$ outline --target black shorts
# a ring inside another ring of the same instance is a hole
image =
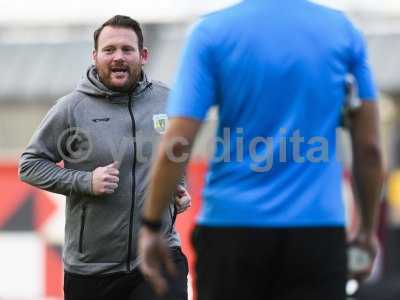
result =
[[[179,247],[172,249],[171,255],[176,265],[178,272],[177,276],[173,278],[169,278],[169,291],[168,295],[162,298],[156,296],[149,282],[145,281],[140,271],[136,270],[131,273],[121,273],[97,276],[88,276],[73,274],[66,272],[64,274],[64,294],[65,300],[156,300],[187,300],[188,296],[187,291],[187,284],[188,264],[185,256]]]
[[[295,228],[291,229],[237,228],[222,228],[198,226],[193,233],[193,242],[197,255],[196,269],[197,273],[196,281],[198,300],[247,300],[344,300],[347,271],[345,232],[344,228]]]

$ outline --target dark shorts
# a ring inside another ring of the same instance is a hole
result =
[[[178,275],[174,278],[169,278],[169,283],[170,289],[168,295],[162,298],[156,296],[153,291],[151,286],[143,277],[139,270],[136,270],[131,273],[122,273],[98,276],[88,276],[73,274],[66,272],[64,274],[64,294],[65,300],[154,300],[187,300],[188,296],[187,291],[187,282],[188,266],[187,259],[179,247],[172,249],[171,255],[177,267]]]
[[[222,228],[198,226],[193,233],[193,242],[197,255],[197,261],[196,265],[197,277],[196,283],[198,296],[198,300],[244,299],[259,300],[344,300],[346,279],[347,274],[345,232],[343,228],[296,228],[290,229]]]

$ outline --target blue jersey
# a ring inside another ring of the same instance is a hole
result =
[[[360,98],[366,101],[375,101],[376,91],[368,63],[365,44],[362,36],[343,13],[303,0],[247,0],[229,8],[206,16],[193,28],[185,48],[175,84],[170,95],[168,113],[170,117],[182,117],[203,120],[210,106],[218,106],[218,125],[214,157],[211,161],[207,177],[202,210],[198,222],[203,225],[216,226],[283,227],[310,226],[344,226],[344,210],[341,187],[342,169],[336,155],[336,130],[340,123],[341,112],[345,99],[345,82],[347,74],[351,74],[356,78]]]

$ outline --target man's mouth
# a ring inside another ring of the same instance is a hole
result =
[[[118,77],[122,77],[123,76],[128,75],[128,68],[122,67],[115,67],[111,68],[111,73],[116,76]]]

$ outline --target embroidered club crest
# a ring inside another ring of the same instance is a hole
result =
[[[154,128],[159,134],[163,134],[165,133],[168,119],[168,116],[165,114],[157,114],[153,115],[153,124]]]

